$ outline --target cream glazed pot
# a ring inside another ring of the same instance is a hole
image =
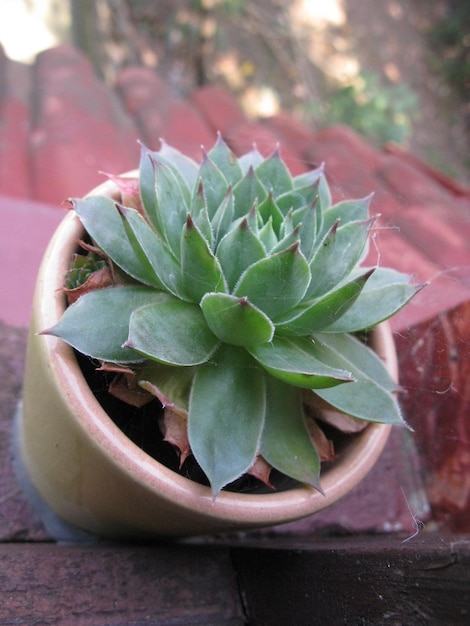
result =
[[[210,489],[175,473],[145,453],[121,431],[103,409],[88,386],[71,348],[63,341],[52,336],[37,335],[58,322],[66,306],[62,289],[64,276],[79,239],[85,234],[75,213],[70,212],[56,231],[45,254],[37,279],[28,344],[22,411],[19,424],[19,446],[22,464],[34,488],[53,513],[69,524],[104,538],[144,538],[163,536],[185,536],[272,526],[306,517],[332,504],[358,484],[374,464],[385,446],[391,427],[383,424],[370,424],[346,444],[335,461],[322,467],[321,481],[325,496],[309,486],[300,486],[290,490],[265,494],[239,494],[222,490],[214,501]],[[385,363],[393,378],[397,381],[397,360],[392,333],[388,324],[378,325],[373,334],[373,348]],[[91,193],[110,193],[113,184],[107,183]]]

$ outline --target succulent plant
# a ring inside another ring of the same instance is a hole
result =
[[[333,203],[322,167],[293,178],[277,150],[266,159],[256,149],[236,159],[220,135],[214,147],[197,163],[165,143],[158,152],[142,147],[138,178],[114,178],[120,191],[119,201],[104,195],[70,200],[90,240],[81,244],[87,254],[75,256],[68,278],[69,291],[77,292],[58,324],[43,332],[60,337],[80,352],[101,362],[103,367],[124,374],[129,394],[157,396],[166,409],[167,439],[178,446],[183,460],[191,452],[210,482],[214,496],[229,483],[260,464],[320,489],[320,456],[313,427],[305,410],[306,395],[357,420],[405,424],[395,397],[395,385],[382,362],[365,343],[366,332],[395,313],[409,301],[420,287],[410,284],[409,277],[390,269],[361,267],[374,221],[369,215],[370,198]]]

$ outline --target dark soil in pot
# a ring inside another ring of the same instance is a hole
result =
[[[209,486],[209,482],[193,456],[188,457],[180,468],[179,456],[174,447],[164,440],[159,425],[159,421],[163,413],[162,407],[157,398],[141,408],[136,408],[109,394],[108,389],[113,375],[99,370],[97,362],[75,351],[75,355],[80,368],[92,392],[100,404],[119,429],[134,443],[150,456],[173,471],[203,485]],[[244,475],[224,488],[224,490],[241,493],[272,493],[272,489],[256,478],[249,475]],[[335,450],[339,453],[346,443],[351,440],[352,435],[347,435],[322,423],[322,428],[328,438],[334,442]],[[297,482],[272,468],[270,481],[276,491],[284,491],[297,486]]]

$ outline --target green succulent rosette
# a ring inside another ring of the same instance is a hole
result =
[[[358,336],[394,314],[410,300],[420,287],[410,284],[409,277],[390,269],[362,267],[374,218],[369,215],[370,198],[333,203],[322,167],[293,178],[277,150],[265,159],[256,149],[237,159],[220,137],[199,164],[163,142],[158,152],[142,148],[137,188],[118,202],[107,196],[91,196],[71,202],[92,242],[94,256],[97,250],[119,274],[119,283],[85,292],[68,308],[56,326],[46,332],[62,338],[78,351],[100,361],[135,369],[139,386],[155,391],[162,401],[187,413],[187,430],[191,452],[208,478],[214,494],[249,470],[260,455],[273,467],[292,478],[320,489],[320,458],[306,424],[301,394],[307,389],[343,413],[368,422],[404,423],[395,395],[396,387],[382,362]]]

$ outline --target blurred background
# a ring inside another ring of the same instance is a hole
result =
[[[31,64],[38,52],[61,43],[69,43],[83,50],[92,62],[96,72],[107,83],[112,84],[118,72],[128,65],[140,65],[152,68],[167,81],[177,95],[186,96],[196,87],[208,83],[220,83],[235,94],[248,117],[259,118],[285,109],[316,130],[333,123],[343,123],[355,129],[379,148],[391,140],[463,183],[469,183],[470,89],[470,3],[456,0],[256,0],[31,0],[0,0],[0,41],[9,59]]]

